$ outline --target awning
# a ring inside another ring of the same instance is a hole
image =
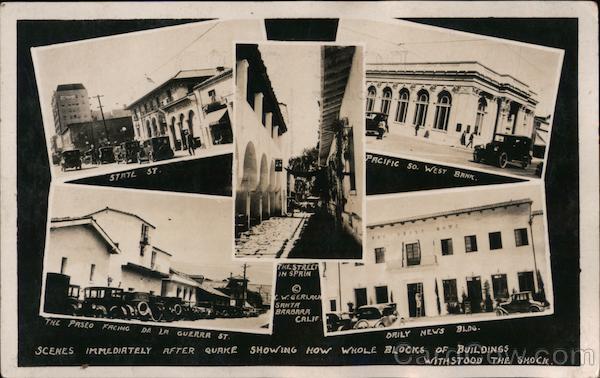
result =
[[[228,110],[226,107],[215,111],[207,114],[207,115],[206,119],[209,125],[212,126],[220,124],[228,121],[229,119]]]
[[[214,296],[223,297],[221,298],[226,299],[228,300],[232,298],[219,291],[210,287],[201,285],[201,286],[196,289],[202,291],[203,291],[208,294]]]
[[[534,145],[545,146],[547,146],[548,133],[546,130],[538,129],[534,132],[536,133]]]
[[[121,267],[124,270],[129,271],[146,276],[150,277],[159,278],[165,278],[169,277],[169,275],[156,270],[151,269],[134,263],[129,262]]]

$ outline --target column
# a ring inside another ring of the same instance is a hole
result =
[[[247,60],[241,60],[236,63],[236,88],[239,101],[245,101],[247,97],[248,87],[248,72],[249,64]]]
[[[263,108],[263,100],[264,96],[263,93],[259,92],[254,95],[254,111],[256,114],[260,123],[264,125],[262,122]]]
[[[273,112],[267,112],[265,115],[265,126],[268,131],[269,129],[269,131],[271,138],[273,138],[272,121]]]

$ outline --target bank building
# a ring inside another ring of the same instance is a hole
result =
[[[367,65],[366,78],[367,97],[365,110],[387,114],[389,131],[394,134],[423,137],[435,143],[457,146],[461,144],[461,138],[464,134],[467,141],[473,134],[473,145],[484,144],[493,140],[496,134],[510,134],[530,137],[534,136],[534,118],[538,102],[537,95],[526,83],[510,75],[495,71],[476,61],[428,63],[380,63]]]
[[[529,291],[536,298],[551,301],[550,281],[542,211],[532,210],[532,200],[525,198],[377,223],[367,224],[367,248],[365,252],[365,263],[326,263],[323,274],[325,312],[352,312],[360,306],[387,303],[395,303],[400,318],[438,317],[453,314],[473,314],[493,311],[499,303],[507,300],[512,293]]]

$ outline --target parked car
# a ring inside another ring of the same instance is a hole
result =
[[[99,160],[100,164],[104,164],[113,163],[116,161],[114,152],[113,147],[108,146],[106,147],[100,147],[99,150]]]
[[[76,315],[79,313],[81,306],[81,302],[79,299],[80,286],[70,284],[70,276],[58,273],[47,273],[46,277],[44,307],[44,312],[51,313],[69,315]]]
[[[119,152],[117,156],[117,160],[119,163],[123,162],[127,164],[137,162],[138,158],[138,153],[140,149],[140,145],[138,141],[127,141],[121,143],[118,150]]]
[[[63,151],[61,155],[61,159],[60,163],[62,172],[68,169],[75,168],[76,170],[80,170],[82,166],[81,153],[77,148],[72,150],[67,150]]]
[[[132,291],[123,293],[124,304],[127,310],[127,314],[129,318],[136,319],[144,321],[150,320],[154,320],[155,316],[159,318],[158,314],[153,314],[152,310],[150,306],[150,294],[145,292],[133,292]]]
[[[128,311],[125,305],[123,297],[123,289],[111,287],[88,287],[84,289],[84,298],[82,303],[81,312],[82,316],[106,318],[115,318],[124,319],[128,317]]]
[[[216,318],[216,314],[212,304],[209,302],[198,302],[194,307],[194,311],[196,314],[197,319],[212,319]]]
[[[243,313],[245,317],[257,317],[259,316],[258,312],[255,308],[251,307],[243,307]]]
[[[174,157],[174,153],[170,145],[168,136],[160,136],[158,137],[154,137],[144,141],[138,153],[138,162],[147,161],[158,161],[163,160],[170,159]]]
[[[530,164],[532,159],[531,152],[532,141],[529,137],[505,134],[496,134],[493,141],[484,145],[476,145],[473,154],[473,160],[478,163],[482,161],[491,164],[495,164],[501,168],[505,168],[509,163],[518,164],[524,169]]]
[[[383,120],[386,125],[386,132],[389,132],[387,121],[389,116],[385,113],[377,112],[366,112],[366,122],[365,127],[366,135],[378,135],[379,133],[378,126],[379,122]]]
[[[158,298],[163,304],[164,308],[163,315],[163,319],[168,322],[182,319],[188,315],[184,311],[188,308],[185,303],[182,299],[178,297],[173,297],[161,296]]]
[[[506,315],[514,313],[533,312],[540,312],[545,310],[545,304],[534,300],[531,291],[525,291],[523,292],[513,293],[508,300],[499,304],[496,309],[496,314],[500,316]]]
[[[354,318],[351,314],[347,313],[326,313],[326,324],[328,332],[347,330],[352,329],[356,322],[356,318]]]
[[[389,327],[397,319],[398,315],[396,308],[397,308],[395,303],[383,303],[385,304],[369,305],[365,305],[358,308],[356,312],[356,316],[357,320],[353,327],[354,329],[375,328],[380,328]]]
[[[216,305],[214,307],[215,309],[215,313],[216,317],[225,318],[239,318],[244,317],[244,314],[242,308],[240,307],[228,305]]]

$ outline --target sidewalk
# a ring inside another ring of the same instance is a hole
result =
[[[248,231],[241,234],[239,239],[236,239],[236,257],[256,257],[277,258],[284,254],[285,250],[291,248],[294,244],[299,234],[299,230],[304,223],[310,216],[309,214],[301,213],[293,216],[285,217],[273,217],[253,227]]]

